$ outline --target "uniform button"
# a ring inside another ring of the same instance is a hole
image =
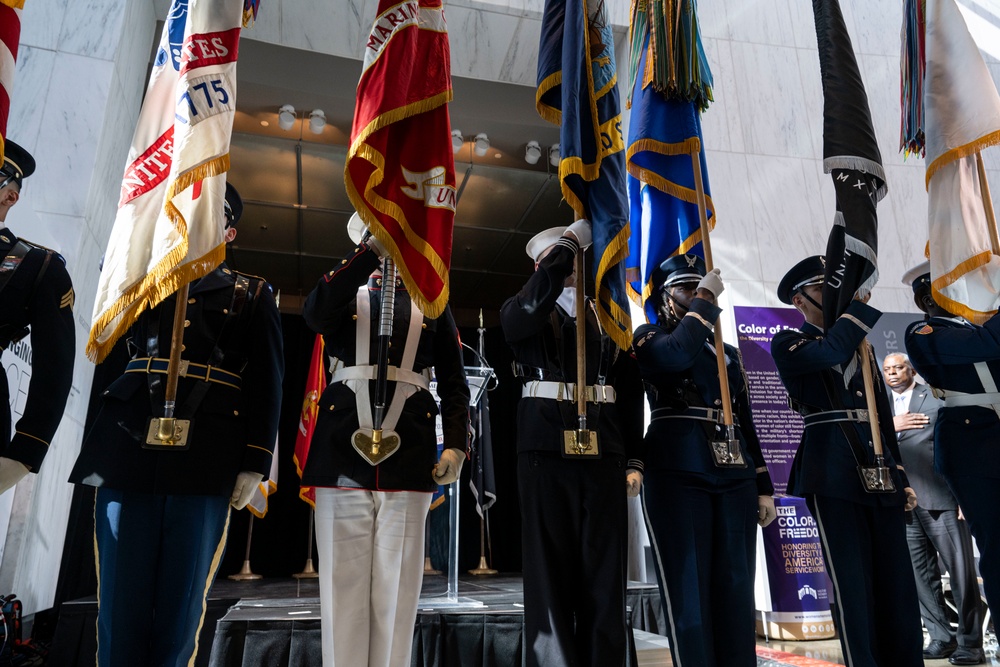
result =
[[[182,344],[181,349],[182,352],[186,350],[186,346]]]
[[[185,328],[189,327],[191,323],[190,320],[185,320],[184,322],[184,326]]]
[[[328,409],[329,411],[333,411],[335,407],[333,404],[331,404]]]
[[[239,416],[239,412],[238,410],[234,410],[233,412],[234,416]]]
[[[716,399],[714,402],[714,404],[718,406],[722,404],[722,403],[721,399]]]
[[[347,261],[346,259],[342,259],[341,263],[342,265],[347,263]],[[331,274],[332,276],[332,271]]]
[[[426,329],[427,328],[427,324],[426,323],[422,323],[422,329]]]
[[[355,313],[353,316],[352,314],[352,319],[356,321],[358,318],[358,317]]]
[[[862,391],[857,391],[855,396],[862,397],[863,395]]]
[[[102,394],[103,396],[107,396],[111,393],[110,392],[109,390],[105,390]]]
[[[188,304],[194,304],[196,303],[196,299],[194,298],[189,298],[188,300]]]
[[[431,418],[432,414],[431,416],[431,413],[427,413],[427,418]]]
[[[968,419],[966,419],[965,422],[965,424],[970,424],[970,420]]]
[[[223,311],[224,314],[228,314],[229,312],[227,308],[224,308]]]

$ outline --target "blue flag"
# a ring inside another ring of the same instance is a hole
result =
[[[536,108],[543,118],[560,126],[560,176],[563,195],[578,217],[590,220],[593,229],[596,297],[598,315],[605,330],[621,348],[631,346],[631,322],[627,305],[624,261],[628,253],[629,230],[626,193],[624,147],[613,38],[602,0],[546,0],[543,19],[538,66]]]
[[[700,219],[697,203],[692,155],[699,154],[706,198],[709,225],[715,226],[714,206],[710,194],[698,102],[668,99],[648,81],[649,33],[645,35],[633,86],[627,158],[631,233],[626,268],[630,297],[644,309],[650,322],[657,322],[655,303],[646,303],[656,286],[651,284],[651,275],[661,262],[677,254],[694,254],[704,257]]]

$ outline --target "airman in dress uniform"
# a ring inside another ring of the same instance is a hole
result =
[[[279,315],[271,288],[263,279],[234,272],[224,264],[189,286],[175,417],[192,421],[187,448],[149,449],[146,444],[147,421],[163,415],[165,380],[177,294],[141,315],[128,334],[127,343],[131,358],[123,374],[103,392],[103,404],[71,474],[70,481],[96,487],[95,523],[98,577],[98,663],[100,667],[177,666],[194,664],[207,596],[225,548],[231,506],[242,509],[270,467],[277,431],[283,369],[282,338]],[[226,185],[226,242],[234,239],[243,204],[234,188]]]
[[[586,309],[587,428],[597,433],[597,446],[580,456],[565,445],[564,432],[578,428],[575,394],[577,348],[574,258],[591,240],[589,222],[579,221],[568,228],[560,227],[542,232],[529,241],[526,251],[536,264],[535,272],[517,295],[507,300],[501,310],[502,330],[515,356],[514,371],[524,385],[517,415],[518,479],[522,516],[526,665],[554,667],[569,665],[620,667],[626,662],[625,559],[627,548],[627,495],[638,495],[642,479],[642,415],[641,380],[632,354],[619,350],[602,330],[591,302]]]
[[[398,434],[398,449],[374,465],[354,445],[354,432],[372,433],[379,345],[379,320],[383,286],[380,259],[387,253],[374,236],[361,237],[365,227],[355,214],[349,230],[357,245],[336,268],[322,277],[305,302],[303,314],[309,327],[323,336],[331,380],[319,400],[319,414],[301,484],[316,487],[316,527],[320,577],[322,650],[324,667],[408,667],[423,573],[425,521],[436,486],[454,482],[459,476],[468,446],[470,397],[455,323],[449,307],[436,320],[424,316],[409,296],[401,280],[397,279],[388,358],[387,410],[381,429]],[[429,389],[433,371],[440,399],[445,449],[437,459],[435,423],[439,410]]]
[[[0,349],[6,350],[31,332],[32,373],[22,414],[11,436],[10,389],[5,378],[1,383],[0,408],[0,494],[12,487],[29,472],[38,472],[53,436],[62,418],[72,381],[75,350],[75,329],[73,317],[74,291],[63,258],[54,252],[18,238],[6,226],[7,213],[19,201],[23,180],[35,171],[35,162],[29,153],[10,139],[5,141],[5,155],[0,171],[0,288]]]
[[[757,524],[768,525],[775,517],[773,488],[750,412],[746,374],[737,348],[725,345],[726,367],[735,427],[731,444],[723,420],[722,399],[713,333],[720,311],[715,300],[724,288],[717,269],[707,273],[703,258],[685,254],[666,259],[650,277],[656,288],[658,322],[638,327],[633,344],[651,408],[651,421],[645,437],[647,457],[643,494],[644,512],[654,553],[674,665],[709,667],[754,667],[757,663],[753,614]],[[720,459],[717,445],[725,448]]]
[[[995,315],[980,326],[956,316],[938,303],[931,289],[929,264],[910,273],[916,305],[929,317],[909,326],[905,338],[905,345],[915,370],[921,374],[944,404],[939,411],[935,430],[934,453],[934,469],[943,476],[958,502],[980,550],[979,568],[990,609],[1000,609],[1000,444],[1000,388],[1000,315]],[[953,664],[980,664],[982,653],[969,657],[976,662],[961,662]]]
[[[859,347],[882,313],[860,300],[854,300],[828,332],[823,329],[822,293],[825,269],[823,257],[812,256],[794,265],[779,282],[778,299],[797,308],[806,320],[800,329],[785,329],[773,337],[770,348],[792,408],[804,416],[805,429],[793,462],[787,493],[804,498],[818,526],[826,567],[833,585],[836,607],[835,622],[847,664],[857,667],[920,667],[923,644],[915,585],[906,542],[904,509],[916,507],[916,499],[902,467],[892,419],[893,415],[879,371],[871,360],[878,420],[885,460],[895,491],[891,493],[867,493],[860,469],[873,466],[874,456]]]

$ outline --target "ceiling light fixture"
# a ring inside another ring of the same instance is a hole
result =
[[[474,153],[479,157],[485,156],[490,146],[490,141],[488,137],[485,133],[480,133],[475,136],[474,145]]]
[[[462,148],[464,144],[464,139],[462,134],[460,130],[454,129],[451,133],[452,141],[453,153],[458,153]]]
[[[524,159],[528,164],[533,165],[539,161],[541,155],[540,144],[536,141],[529,141],[526,146]]]
[[[309,128],[312,133],[317,135],[322,134],[326,123],[326,117],[324,112],[320,109],[315,109],[310,113],[309,120]]]
[[[560,144],[556,143],[551,146],[549,150],[549,162],[551,166],[555,167],[559,167],[560,162],[561,158],[560,148]]]
[[[287,131],[293,127],[296,117],[296,112],[294,106],[286,104],[280,107],[278,113],[278,124],[281,129]]]

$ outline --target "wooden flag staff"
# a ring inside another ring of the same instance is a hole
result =
[[[721,467],[735,467],[744,468],[747,464],[742,454],[739,441],[736,437],[726,362],[724,343],[719,319],[714,325],[714,337],[723,415],[723,425],[725,429],[725,441],[712,442],[712,451],[717,465]],[[691,153],[692,164],[700,219],[701,238],[705,257],[706,271],[712,271],[714,267],[707,216],[707,204],[700,161],[700,149]]]

